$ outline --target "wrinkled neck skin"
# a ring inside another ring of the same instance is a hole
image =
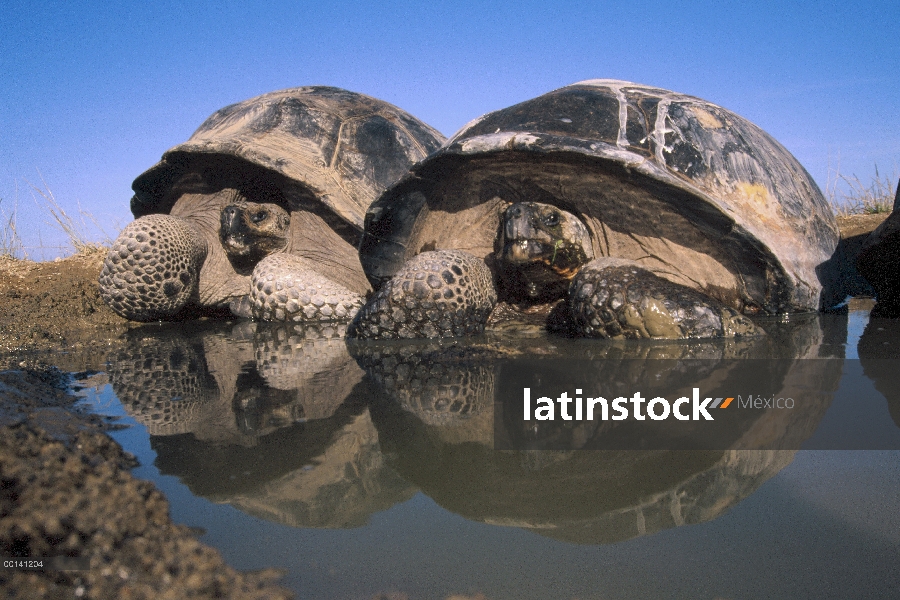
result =
[[[582,266],[594,258],[588,231],[584,224],[573,214],[548,204],[532,202],[521,202],[509,206],[502,214],[500,228],[500,242],[496,257],[499,268],[502,300],[517,303],[542,303],[564,297],[571,280]]]
[[[220,221],[222,209],[233,201],[237,192],[231,188],[210,193],[184,193],[173,205],[171,215],[180,219],[195,231],[198,236],[206,241],[207,253],[200,272],[198,304],[202,307],[212,307],[225,306],[235,297],[246,295],[249,289],[249,276],[236,271],[230,262],[220,240]]]

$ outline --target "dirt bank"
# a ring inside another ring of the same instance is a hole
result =
[[[48,352],[109,350],[131,325],[110,311],[100,299],[95,284],[105,252],[89,252],[54,262],[38,263],[0,258],[0,354],[3,358],[0,375],[0,556],[71,556],[86,559],[90,568],[77,571],[0,569],[0,591],[8,598],[291,598],[291,592],[277,586],[277,572],[241,573],[226,565],[217,551],[200,543],[189,529],[171,522],[167,500],[151,483],[134,478],[130,472],[136,461],[103,432],[109,426],[100,418],[73,410],[73,397],[65,391],[70,376],[44,364],[54,359]]]
[[[199,542],[188,528],[171,522],[167,500],[151,483],[136,479],[129,472],[136,460],[104,433],[105,423],[98,417],[71,410],[71,397],[63,390],[69,376],[52,368],[0,372],[0,556],[81,557],[87,569],[73,571],[0,569],[0,583],[7,598],[289,598],[292,594],[275,586],[277,572],[241,573],[227,566],[217,552]]]
[[[105,340],[116,337],[132,325],[114,313],[101,301],[96,283],[106,250],[98,249],[51,262],[36,262],[0,257],[0,352],[20,353],[31,350],[61,350],[105,344]]]

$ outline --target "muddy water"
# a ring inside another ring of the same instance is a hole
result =
[[[148,326],[133,332],[124,349],[94,359],[98,372],[78,385],[85,403],[132,426],[113,435],[142,462],[134,474],[153,480],[171,501],[174,520],[203,530],[202,540],[219,549],[228,562],[241,570],[278,566],[286,571],[284,582],[303,598],[622,598],[895,597],[900,584],[900,329],[891,321],[869,321],[865,310],[845,316],[823,315],[766,322],[767,338],[735,342],[619,344],[563,340],[518,332],[455,344],[346,344],[334,329],[304,330],[239,323],[198,326]],[[523,388],[548,396],[580,389],[624,396],[626,389],[674,397],[693,388],[741,395],[715,436],[704,422],[688,421],[668,430],[655,422],[564,421],[559,413],[554,422],[523,421]],[[747,396],[796,399],[792,410],[747,407]]]

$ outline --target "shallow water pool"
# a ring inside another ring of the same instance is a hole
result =
[[[103,358],[103,372],[78,385],[84,403],[131,426],[111,434],[142,463],[134,475],[154,481],[170,500],[173,520],[203,530],[201,538],[238,569],[281,568],[299,598],[892,598],[900,587],[900,348],[897,325],[869,320],[865,310],[843,315],[819,315],[765,323],[769,335],[761,340],[694,343],[610,344],[531,336],[438,344],[345,344],[338,331],[264,327],[249,323],[139,328],[124,347]],[[555,422],[524,421],[518,411],[525,386],[537,393],[639,389],[674,395],[690,388],[735,390],[734,419],[714,437],[703,420],[668,429],[651,422],[563,420],[560,402]],[[797,408],[749,410],[746,395],[796,398]],[[500,437],[512,450],[495,450]]]

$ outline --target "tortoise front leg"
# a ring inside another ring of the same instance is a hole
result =
[[[309,322],[350,321],[363,304],[364,300],[362,296],[316,272],[308,259],[288,254],[278,253],[267,256],[258,263],[251,274],[251,289],[248,299],[238,298],[231,306],[232,311],[239,316],[244,316],[249,304],[250,317],[264,321]]]
[[[351,337],[376,339],[461,337],[481,333],[497,299],[492,276],[483,260],[463,251],[441,250],[422,253],[407,262],[394,277],[381,288],[358,313],[348,332]]]
[[[172,215],[152,214],[139,218],[126,226],[114,243],[105,260],[98,281],[100,294],[105,303],[121,316],[130,320],[146,322],[174,317],[189,304],[197,302],[201,268],[207,256],[208,248],[203,235],[187,220]]]
[[[672,339],[730,337],[760,335],[764,333],[747,318],[731,308],[695,290],[666,280],[641,267],[634,261],[610,258],[592,260],[579,271],[569,288],[569,306],[576,333],[581,336],[603,338],[657,338]]]

